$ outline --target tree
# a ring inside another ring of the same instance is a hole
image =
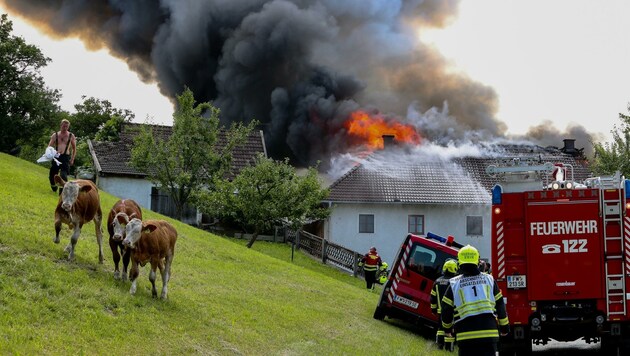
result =
[[[114,108],[112,104],[107,100],[99,99],[91,97],[82,96],[83,102],[75,105],[76,113],[71,115],[71,131],[79,138],[87,138],[94,139],[100,132],[99,140],[117,141],[119,132],[124,122],[131,122],[136,115],[128,109],[122,109]],[[108,130],[104,133],[100,133],[104,129]]]
[[[181,221],[184,206],[190,199],[192,194],[203,188],[212,189],[211,183],[215,181],[215,177],[222,176],[230,169],[233,149],[244,142],[257,123],[253,121],[247,126],[236,122],[225,134],[226,139],[224,144],[218,145],[219,131],[224,130],[220,125],[219,116],[220,110],[206,102],[196,105],[192,91],[186,89],[181,95],[177,96],[178,106],[173,116],[173,127],[171,136],[166,139],[155,136],[149,126],[141,130],[134,140],[131,161],[136,168],[145,172],[158,189],[165,189],[174,201],[177,217]]]
[[[87,142],[88,139],[93,139],[99,141],[110,141],[114,142],[119,140],[119,134],[124,123],[131,122],[136,115],[128,109],[114,108],[112,104],[107,100],[99,99],[92,97],[82,96],[82,102],[74,105],[76,112],[69,115],[68,119],[71,123],[71,131],[75,134],[77,141],[77,155],[75,159],[74,167],[92,167],[92,161]]]
[[[0,19],[0,120],[3,126],[0,132],[0,152],[16,153],[24,146],[35,147],[42,144],[38,141],[42,139],[47,143],[51,128],[58,128],[60,110],[58,103],[60,96],[59,91],[47,88],[40,73],[40,69],[47,65],[50,61],[37,46],[27,44],[22,37],[11,36],[13,25],[6,14],[1,14]]]
[[[130,122],[131,120],[124,117],[117,115],[113,115],[110,119],[106,121],[94,137],[94,141],[100,141],[117,142],[120,138],[120,134],[122,127],[125,122]]]
[[[618,171],[625,176],[630,176],[630,116],[619,112],[619,116],[621,123],[618,127],[616,124],[611,132],[613,136],[613,141],[604,143],[594,143],[594,159],[591,168],[596,175],[611,175]],[[630,112],[630,103],[627,110]]]
[[[295,230],[300,229],[309,221],[322,219],[329,215],[329,209],[322,206],[322,200],[328,196],[328,190],[322,188],[317,176],[317,169],[309,168],[305,175],[298,175],[296,169],[289,164],[288,159],[281,161],[275,161],[260,154],[255,161],[255,165],[244,168],[233,181],[223,180],[217,183],[215,192],[205,192],[199,200],[202,211],[215,216],[231,218],[241,223],[244,227],[253,229],[253,234],[246,247],[251,247],[260,233],[279,225],[283,225]]]

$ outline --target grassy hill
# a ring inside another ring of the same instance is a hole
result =
[[[179,233],[167,300],[152,299],[148,277],[149,265],[141,269],[136,296],[129,295],[130,283],[113,280],[113,264],[104,225],[105,264],[98,264],[98,253],[93,222],[85,225],[77,245],[75,261],[69,262],[63,250],[69,242],[70,231],[64,224],[60,244],[54,244],[54,211],[58,197],[47,185],[47,168],[0,153],[0,326],[0,354],[129,354],[290,355],[338,354],[353,355],[372,353],[392,355],[447,355],[433,347],[433,343],[391,321],[381,322],[371,318],[379,295],[365,291],[363,282],[320,264],[297,252],[294,263],[290,261],[290,247],[283,245],[257,242],[251,250],[241,244],[180,223],[147,210],[143,212],[145,218],[164,218],[173,223]],[[101,203],[105,216],[118,198],[101,191]],[[158,274],[157,289],[161,289],[161,279]]]

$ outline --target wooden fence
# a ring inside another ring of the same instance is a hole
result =
[[[314,257],[320,260],[323,264],[328,264],[350,273],[356,277],[363,277],[363,269],[359,268],[358,264],[363,254],[351,250],[337,244],[331,243],[320,237],[300,230],[299,236],[295,231],[285,230],[286,241],[289,243],[294,243],[297,248],[302,250]]]
[[[157,190],[156,188],[152,188],[151,197],[151,210],[175,219],[177,218],[175,203],[170,195],[166,192]],[[195,225],[197,222],[197,209],[189,204],[186,204],[182,213],[182,222]]]

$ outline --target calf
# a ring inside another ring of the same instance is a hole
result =
[[[56,243],[60,242],[59,235],[62,223],[67,224],[73,231],[70,242],[64,251],[69,251],[68,260],[74,260],[75,246],[80,235],[82,226],[86,223],[94,219],[96,236],[99,249],[99,263],[103,264],[102,237],[102,214],[98,190],[92,181],[86,180],[78,180],[66,182],[58,175],[55,178],[55,182],[58,186],[63,187],[55,212],[55,227],[56,235],[53,241]]]
[[[135,295],[137,284],[136,284],[139,273],[139,269],[138,265],[143,266],[149,261],[151,265],[151,270],[149,277],[152,284],[152,296],[157,298],[157,292],[155,284],[156,274],[156,268],[159,267],[161,273],[163,284],[161,298],[167,299],[167,285],[170,278],[170,270],[174,255],[175,244],[177,239],[177,232],[171,224],[162,220],[151,220],[143,221],[135,218],[130,220],[126,227],[126,236],[122,244],[127,248],[131,249],[131,257],[132,265],[129,276],[132,283],[130,293]]]
[[[135,218],[142,219],[142,212],[140,207],[134,200],[128,199],[123,199],[116,202],[110,211],[108,216],[107,225],[109,236],[109,243],[112,253],[113,260],[115,265],[114,278],[120,279],[119,263],[122,255],[123,263],[123,268],[122,279],[127,281],[127,272],[130,256],[129,249],[125,249],[122,243],[125,236],[125,226],[131,219]]]

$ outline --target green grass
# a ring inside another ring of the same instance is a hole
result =
[[[434,348],[433,343],[395,321],[378,321],[371,318],[379,295],[365,291],[363,281],[324,265],[297,251],[292,262],[290,245],[259,242],[248,250],[243,241],[224,238],[180,223],[150,211],[143,211],[144,217],[170,220],[179,234],[169,287],[169,300],[152,299],[147,265],[141,269],[136,296],[129,295],[130,283],[113,280],[113,264],[104,228],[105,263],[100,265],[93,222],[85,225],[76,248],[76,260],[69,262],[63,249],[69,242],[70,231],[64,224],[60,244],[54,244],[54,211],[58,197],[47,185],[47,168],[0,153],[0,354],[30,355],[35,354],[112,354],[165,355],[188,354],[229,355],[356,355],[370,353],[393,355],[448,355]],[[101,191],[101,208],[107,212],[118,198]],[[158,274],[157,288],[161,289],[161,279]]]

